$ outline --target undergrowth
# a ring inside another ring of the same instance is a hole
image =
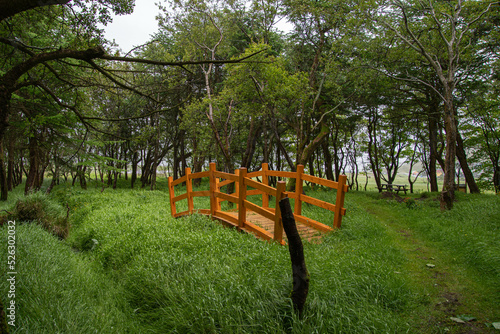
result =
[[[49,199],[48,196],[41,192],[37,192],[27,196],[21,197],[16,201],[13,207],[7,210],[4,210],[4,214],[0,217],[0,224],[2,224],[9,220],[15,220],[19,222],[29,222],[38,223],[48,231],[61,239],[63,239],[67,237],[69,233],[69,210],[67,211],[57,202]]]

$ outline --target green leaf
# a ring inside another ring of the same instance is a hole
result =
[[[472,321],[478,320],[476,319],[478,318],[468,315],[459,315],[458,318],[462,319],[462,320],[467,322]]]

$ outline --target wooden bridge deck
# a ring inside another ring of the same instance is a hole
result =
[[[297,228],[299,234],[303,240],[308,240],[309,242],[320,243],[322,238],[326,234],[316,229],[298,222],[296,222]],[[274,235],[274,228],[275,222],[272,220],[264,217],[255,212],[247,210],[246,215],[246,220],[264,229]],[[226,212],[226,213],[238,219],[238,212],[236,211]],[[287,240],[286,235],[284,235],[283,239]]]

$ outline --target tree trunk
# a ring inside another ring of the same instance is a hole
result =
[[[461,168],[463,172],[468,186],[471,193],[480,193],[480,190],[476,182],[472,172],[469,167],[467,160],[462,138],[459,132],[457,130],[457,152],[456,150],[457,157],[460,163]]]
[[[12,136],[9,140],[8,147],[8,157],[7,178],[7,186],[9,191],[13,190],[15,181],[14,178],[14,163],[15,165],[14,158],[15,153],[14,146],[14,141]]]
[[[0,200],[5,202],[8,198],[8,188],[6,172],[5,173],[4,159],[3,138],[0,138],[0,193],[1,191]]]
[[[252,118],[250,125],[250,129],[247,141],[245,153],[244,153],[241,166],[250,169],[253,158],[256,148],[257,139],[258,139],[262,131],[262,127],[260,123],[256,124],[255,120]]]
[[[335,180],[334,178],[332,166],[333,165],[332,160],[332,155],[329,149],[328,137],[323,141],[322,146],[324,158],[325,174],[327,179],[330,180]]]
[[[306,165],[313,154],[318,147],[324,141],[330,130],[326,127],[322,127],[320,132],[311,142],[310,140],[309,144],[298,154],[299,158],[295,167],[294,165],[294,173],[296,170],[296,166],[301,164]],[[296,179],[291,177],[288,181],[287,187],[288,191],[295,191],[295,185]]]
[[[85,190],[87,189],[86,177],[85,174],[87,167],[88,166],[79,166],[78,171],[78,175],[80,183],[81,188]]]
[[[455,165],[457,141],[457,131],[455,118],[456,116],[454,111],[453,102],[452,89],[449,87],[445,87],[445,95],[446,99],[444,113],[444,120],[446,136],[446,145],[445,168],[444,182],[440,200],[441,210],[449,209],[450,211],[453,207],[453,203],[455,198],[454,190],[455,192]]]
[[[30,168],[28,173],[26,182],[25,187],[25,195],[29,194],[32,190],[38,190],[39,172],[39,150],[37,146],[37,141],[35,137],[31,137],[29,141],[29,156]]]
[[[370,115],[369,119],[368,128],[369,137],[368,148],[368,153],[371,167],[374,177],[378,191],[381,192],[380,167],[378,156],[377,137],[376,139],[378,115],[375,113],[374,115]],[[366,185],[365,188],[366,191]]]
[[[131,186],[132,190],[134,188],[134,184],[137,178],[137,174],[138,156],[138,152],[136,151],[135,150],[132,156],[132,163],[131,182]]]
[[[500,167],[498,161],[497,161],[495,166],[494,167],[493,181],[494,187],[495,192],[498,194],[500,193]]]
[[[429,143],[429,164],[428,177],[430,184],[430,188],[431,192],[438,192],[439,190],[437,180],[437,172],[436,168],[438,152],[437,150],[438,134],[438,112],[437,107],[439,106],[434,104],[430,107],[428,119]]]

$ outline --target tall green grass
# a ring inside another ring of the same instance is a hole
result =
[[[135,333],[139,330],[131,320],[132,310],[122,297],[124,293],[123,287],[114,284],[96,264],[81,257],[65,244],[36,224],[23,224],[16,227],[16,297],[14,298],[16,307],[16,327],[10,327],[11,333]],[[7,230],[3,227],[0,231],[0,259],[2,259],[0,274],[0,297],[6,303],[7,299],[8,284],[6,275],[7,243]]]
[[[193,216],[175,220],[170,218],[168,210],[168,197],[159,192],[119,191],[87,194],[78,199],[76,212],[83,211],[73,223],[74,228],[68,242],[102,265],[116,282],[127,290],[127,300],[146,329],[156,332],[185,332],[276,333],[329,332],[400,331],[405,331],[409,326],[396,315],[414,299],[397,272],[397,262],[405,261],[396,249],[387,248],[383,251],[388,257],[381,263],[375,260],[380,254],[364,254],[363,247],[375,247],[372,242],[355,245],[354,236],[357,232],[339,232],[337,237],[319,246],[306,244],[306,258],[310,258],[311,288],[309,299],[310,306],[303,319],[297,319],[288,297],[292,287],[291,270],[287,248],[261,241],[252,236],[226,229],[202,216]],[[358,215],[374,237],[381,233],[375,221],[360,211]],[[336,245],[338,238],[344,238],[350,246]]]
[[[94,189],[84,191],[69,187],[58,187],[53,192],[52,199],[70,207],[72,228],[68,239],[61,242],[35,226],[23,225],[18,231],[21,241],[18,245],[20,260],[19,276],[21,301],[19,316],[24,326],[34,332],[49,333],[120,332],[147,333],[396,333],[419,332],[420,317],[431,300],[411,277],[407,251],[396,242],[386,220],[379,217],[369,206],[377,207],[384,214],[442,248],[462,247],[474,237],[478,240],[460,253],[471,258],[462,262],[465,267],[485,274],[492,283],[498,272],[489,268],[496,263],[497,249],[491,248],[491,256],[480,250],[491,246],[498,233],[495,213],[489,213],[485,225],[471,237],[455,230],[458,226],[477,225],[481,220],[469,221],[493,199],[484,197],[460,199],[458,207],[469,205],[470,217],[465,215],[460,223],[454,223],[457,213],[441,213],[431,200],[422,201],[417,209],[408,209],[405,204],[355,192],[347,193],[345,206],[348,210],[341,229],[326,236],[320,244],[306,242],[304,246],[306,262],[311,277],[309,294],[304,315],[300,318],[294,313],[289,296],[292,288],[291,267],[287,248],[221,226],[205,217],[196,215],[178,219],[171,219],[168,194],[161,191]],[[333,215],[325,210],[304,204],[304,214],[327,224],[332,224]],[[308,195],[332,202],[335,193],[307,189]],[[446,221],[436,228],[435,215]],[[198,199],[199,208],[207,208],[204,199]],[[1,278],[2,297],[5,290],[5,279]],[[180,202],[178,211],[186,210]],[[2,228],[2,239],[7,234]]]

